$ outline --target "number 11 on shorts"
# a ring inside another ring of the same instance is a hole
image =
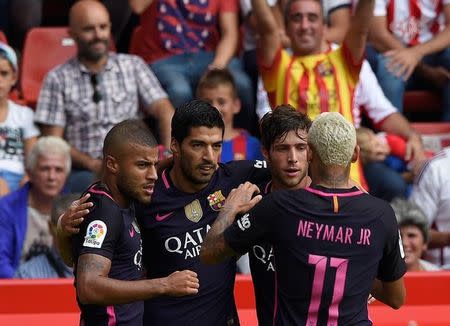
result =
[[[318,313],[321,301],[324,283],[325,273],[326,273],[328,260],[330,260],[330,267],[336,269],[336,275],[334,284],[332,301],[328,311],[328,317],[327,326],[336,326],[338,321],[339,313],[339,304],[343,296],[346,278],[348,263],[348,259],[336,258],[310,254],[308,258],[308,263],[315,266],[314,276],[310,303],[308,311],[308,317],[306,325],[309,326],[317,326]]]

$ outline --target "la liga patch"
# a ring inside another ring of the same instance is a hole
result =
[[[99,220],[94,220],[88,225],[83,246],[86,247],[97,248],[101,248],[103,242],[105,238],[107,231],[107,227],[105,223],[103,221]]]

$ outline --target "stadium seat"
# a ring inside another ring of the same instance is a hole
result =
[[[430,91],[406,91],[404,97],[404,113],[439,113],[441,110],[441,100],[439,95]]]
[[[0,42],[8,44],[6,43],[8,43],[7,40],[6,36],[3,31],[0,30]]]
[[[450,122],[433,122],[427,123],[412,123],[412,127],[416,130],[422,134],[422,139],[425,149],[434,152],[438,152],[444,148],[450,146]]]
[[[20,88],[23,98],[30,107],[35,107],[43,80],[48,72],[58,65],[63,63],[75,55],[77,50],[75,42],[68,34],[67,27],[38,27],[30,30],[26,36],[21,66]],[[110,50],[114,52],[116,47],[111,37],[110,46]]]
[[[35,107],[39,94],[42,82],[48,71],[58,65],[63,63],[76,54],[76,45],[72,38],[69,37],[66,27],[40,27],[36,28],[32,28],[28,33],[25,40],[21,66],[20,88],[23,98],[30,106]]]

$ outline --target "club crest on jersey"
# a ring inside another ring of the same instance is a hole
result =
[[[186,217],[191,221],[196,223],[197,222],[201,219],[203,215],[203,211],[202,210],[201,205],[198,199],[197,199],[192,202],[184,207]]]
[[[101,248],[103,242],[105,238],[107,232],[107,228],[105,223],[103,221],[99,220],[94,220],[88,225],[84,241],[83,246],[87,247],[96,248]]]
[[[223,206],[226,198],[223,195],[221,191],[222,190],[219,190],[215,192],[209,195],[208,195],[207,199],[211,208],[215,211],[219,211]]]

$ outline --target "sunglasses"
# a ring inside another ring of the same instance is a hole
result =
[[[102,95],[100,89],[99,83],[99,79],[97,74],[92,74],[90,77],[90,79],[91,85],[94,91],[92,97],[92,101],[97,104],[102,100]]]

